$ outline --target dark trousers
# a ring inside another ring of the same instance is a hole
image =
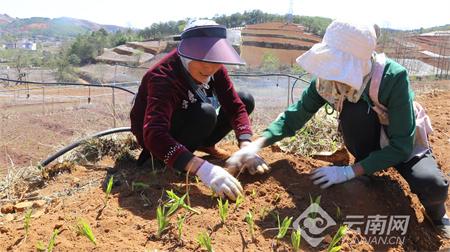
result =
[[[172,120],[170,133],[176,140],[188,148],[192,152],[201,147],[207,147],[212,146],[218,142],[228,134],[232,129],[230,118],[229,118],[221,106],[218,115],[213,106],[207,103],[198,102],[194,104],[191,104],[187,110],[182,109],[175,111]],[[253,96],[249,93],[245,92],[238,92],[239,97],[246,107],[247,113],[249,114],[253,111],[255,104]]]
[[[227,135],[232,130],[231,121],[221,106],[218,115],[211,104],[199,101],[191,105],[186,109],[180,109],[175,111],[172,117],[170,133],[176,141],[182,144],[188,149],[193,152],[200,147],[209,147],[214,145]],[[255,104],[253,96],[247,92],[237,92],[241,100],[245,105],[247,113],[250,114],[254,110]],[[141,153],[136,164],[141,165],[150,157],[150,153],[145,148]]]
[[[430,152],[420,157],[415,157],[406,162],[403,162],[394,166],[402,176],[408,183],[412,192],[416,194],[425,208],[432,220],[440,220],[445,214],[445,202],[447,198],[448,190],[448,182]],[[348,150],[355,158],[357,162],[365,158],[372,152],[380,149],[380,129],[381,125],[376,114],[365,101],[361,100],[357,103],[352,103],[345,100],[340,117],[340,122],[339,126],[344,138],[344,142]]]

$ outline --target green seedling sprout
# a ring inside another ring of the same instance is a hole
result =
[[[276,193],[274,198],[274,202],[278,202],[280,199],[280,194],[278,193]]]
[[[86,237],[95,245],[96,245],[96,239],[90,226],[85,220],[81,219],[78,222],[77,227],[78,229],[78,233]]]
[[[347,231],[347,226],[345,225],[341,226],[340,227],[335,235],[332,240],[330,244],[327,249],[327,252],[337,252],[341,250],[341,246],[337,246],[337,243],[343,238]]]
[[[250,235],[252,240],[256,239],[254,237],[254,220],[253,215],[251,211],[248,211],[246,216],[245,219],[246,223],[248,224],[249,230]]]
[[[256,197],[257,194],[256,189],[252,189],[251,197],[252,195],[252,197]]]
[[[59,232],[59,230],[58,229],[54,229],[53,233],[49,241],[48,247],[47,248],[47,252],[49,252],[53,251],[53,249],[55,245],[56,237],[58,236]]]
[[[169,207],[169,210],[167,214],[169,216],[170,216],[177,211],[176,210],[180,207],[182,207],[187,210],[193,212],[197,214],[200,214],[200,212],[194,209],[184,202],[187,197],[187,193],[180,197],[173,192],[173,190],[167,190],[166,192],[168,197],[170,199],[168,203],[166,203],[166,206]]]
[[[235,205],[235,209],[234,207],[235,211],[236,211],[243,202],[245,198],[243,197],[245,196],[240,195],[236,198]]]
[[[28,237],[29,230],[30,226],[32,211],[31,207],[30,209],[28,209],[24,217],[24,223],[25,237]]]
[[[157,220],[158,226],[157,237],[159,238],[161,235],[168,227],[169,222],[167,218],[168,216],[165,211],[165,207],[158,206],[157,209]]]
[[[289,228],[293,218],[291,217],[286,217],[284,218],[282,223],[280,225],[279,215],[278,217],[278,234],[276,235],[276,239],[282,239],[286,234]]]
[[[204,231],[204,232],[198,234],[197,238],[197,242],[199,243],[201,247],[205,248],[208,252],[213,252],[212,244],[211,243],[211,239],[208,233]]]
[[[38,241],[35,246],[37,251],[41,252],[45,252],[46,250],[46,248],[43,242],[42,241]]]
[[[39,251],[46,252],[52,252],[55,245],[56,238],[59,232],[59,230],[58,229],[54,229],[52,235],[46,248],[43,242],[42,241],[38,241],[36,245],[36,249]]]
[[[132,185],[132,191],[139,190],[141,190],[146,189],[150,187],[151,186],[147,184],[142,182],[134,182],[133,180]]]
[[[298,252],[300,248],[301,234],[301,233],[300,229],[296,229],[298,230],[294,230],[291,234],[291,244],[294,252]]]
[[[266,207],[262,207],[259,212],[260,219],[265,219],[270,212],[268,208]]]
[[[109,199],[110,194],[112,189],[113,183],[113,178],[114,176],[113,175],[109,178],[106,190],[106,193],[104,201],[104,207],[106,207]]]
[[[221,198],[220,198],[216,201],[218,201],[219,217],[220,215],[221,221],[224,225],[225,223],[225,222],[228,216],[229,204],[228,200],[224,201],[226,202],[224,203]]]
[[[308,215],[311,219],[315,219],[317,217],[318,209],[319,205],[320,207],[321,196],[322,195],[320,195],[313,200],[313,199],[310,194],[310,203],[313,207],[312,206],[311,211]],[[315,205],[312,204],[317,204]]]
[[[341,220],[342,214],[341,209],[338,205],[336,208],[336,218],[339,220]]]
[[[177,225],[178,235],[178,239],[181,240],[183,227],[186,217],[186,214],[182,216],[180,215],[177,216]]]

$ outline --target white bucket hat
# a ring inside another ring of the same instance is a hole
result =
[[[333,21],[327,28],[322,42],[314,45],[312,48],[297,58],[297,63],[308,72],[322,79],[341,82],[351,86],[353,88],[359,90],[362,84],[364,76],[368,74],[371,70],[371,56],[376,47],[376,34],[373,26],[356,25],[341,21]]]

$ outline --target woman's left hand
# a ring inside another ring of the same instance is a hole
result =
[[[317,169],[312,172],[311,179],[315,185],[321,184],[320,188],[324,189],[330,187],[331,185],[345,182],[354,178],[355,174],[351,166],[328,166],[322,167]]]

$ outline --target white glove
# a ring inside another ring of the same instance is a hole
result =
[[[247,158],[244,162],[242,167],[243,169],[247,169],[248,171],[251,175],[255,175],[256,173],[261,174],[262,174],[266,173],[270,171],[270,168],[264,160],[258,154],[254,154],[254,156],[252,157]]]
[[[226,169],[233,173],[246,169],[253,175],[257,173],[262,174],[267,172],[271,169],[262,158],[256,153],[260,151],[263,143],[262,141],[256,141],[247,145],[236,152],[227,160],[225,165]]]
[[[235,201],[238,195],[243,195],[243,189],[239,181],[231,175],[225,170],[221,167],[212,164],[207,161],[205,161],[198,170],[196,174],[206,186],[210,187],[220,198],[225,198],[225,194],[229,198],[234,201]]]
[[[355,174],[351,166],[325,166],[327,167],[322,167],[315,170],[312,173],[311,179],[315,185],[322,184],[320,187],[323,189],[327,188],[332,185],[340,183],[345,182],[354,178]]]

